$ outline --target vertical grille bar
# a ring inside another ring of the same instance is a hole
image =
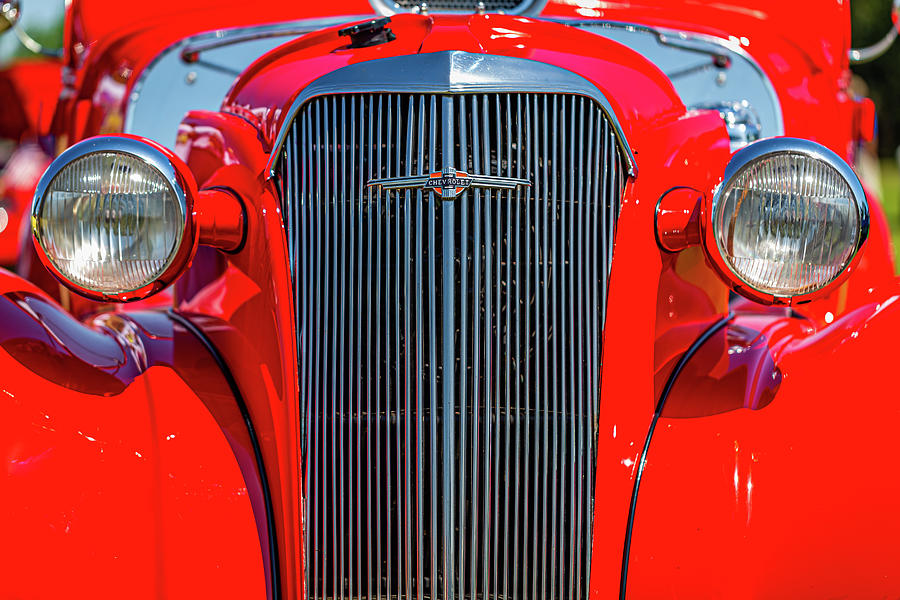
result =
[[[614,132],[601,108],[588,98],[557,93],[454,95],[373,93],[324,96],[309,101],[293,122],[280,165],[287,245],[294,272],[303,474],[307,597],[319,599],[425,600],[551,598],[578,600],[588,597],[602,332],[613,237],[625,176]],[[382,190],[365,185],[372,179],[460,172],[527,179],[532,185],[504,191],[473,186],[458,195],[412,189]]]
[[[535,458],[532,462],[533,484],[533,514],[532,525],[533,545],[531,567],[531,598],[538,598],[539,564],[538,559],[542,552],[537,541],[540,532],[539,523],[546,522],[540,519],[539,502],[540,437],[541,431],[536,425],[536,419],[532,418],[534,432]],[[541,340],[541,333],[538,310],[541,306],[541,277],[540,266],[542,255],[540,245],[539,225],[540,213],[536,205],[534,211],[533,247],[534,251],[534,328],[536,340]],[[529,94],[529,113],[535,128],[534,135],[529,135],[534,162],[530,164],[533,184],[529,191],[533,193],[535,198],[542,197],[541,177],[535,175],[540,173],[540,158],[539,131],[538,98]],[[541,351],[544,343],[537,341],[534,346],[535,364],[533,397],[536,409],[541,397],[541,389],[543,380],[541,373],[543,355]],[[526,306],[532,306],[530,300]],[[533,414],[529,410],[529,417]]]
[[[464,546],[466,535],[466,483],[470,476],[466,472],[468,415],[467,410],[467,391],[466,378],[468,359],[467,333],[469,328],[467,317],[468,277],[468,243],[469,233],[468,192],[464,191],[460,198],[460,237],[457,243],[461,253],[459,273],[460,285],[460,294],[459,309],[460,313],[459,342],[460,353],[459,384],[459,413],[460,417],[459,430],[459,461],[456,470],[456,478],[459,483],[457,507],[459,538],[457,561],[458,566],[456,588],[462,594],[464,590],[465,563]],[[468,167],[468,155],[466,151],[468,147],[466,96],[460,96],[458,112],[459,134],[459,154],[453,153],[456,159],[454,164],[458,165],[465,171]]]
[[[438,470],[437,451],[437,405],[438,399],[437,376],[437,359],[436,336],[437,332],[436,297],[436,288],[437,284],[435,270],[436,264],[435,243],[436,203],[433,194],[428,194],[428,210],[426,225],[428,232],[427,250],[428,266],[429,346],[429,386],[430,416],[429,423],[430,469],[429,473],[430,487],[430,526],[429,530],[430,546],[430,598],[434,598],[434,592],[438,586],[437,572],[438,566],[438,511],[437,474]],[[439,170],[437,146],[439,125],[437,97],[429,96],[429,124],[430,128],[429,149],[430,173]]]
[[[354,509],[351,514],[355,517],[355,526],[351,548],[356,550],[351,558],[355,567],[355,577],[351,583],[349,597],[353,599],[355,582],[358,597],[362,596],[362,563],[361,546],[363,537],[361,513],[362,501],[362,425],[362,373],[363,367],[362,354],[362,315],[357,312],[354,307],[359,306],[361,295],[362,273],[362,254],[363,250],[362,229],[363,188],[358,183],[360,178],[356,170],[362,166],[361,154],[356,154],[353,141],[357,139],[356,129],[357,125],[356,112],[357,97],[353,95],[350,99],[350,145],[344,145],[342,149],[345,155],[349,155],[350,167],[350,179],[347,183],[350,189],[351,202],[348,207],[352,221],[354,209],[356,213],[356,220],[353,226],[351,254],[355,263],[351,270],[352,278],[350,288],[353,295],[350,305],[351,322],[354,326],[351,330],[352,348],[355,347],[355,360],[352,366],[355,374],[353,381],[353,398],[356,408],[354,419],[356,428],[355,449],[355,468],[351,472],[351,476],[355,476],[354,495]]]
[[[412,472],[410,444],[412,382],[411,354],[409,350],[410,332],[410,310],[404,310],[404,338],[406,345],[404,356],[405,403],[404,410],[404,453],[405,459],[404,478],[404,515],[405,533],[403,541],[404,550],[405,592],[408,599],[412,598],[412,553],[410,537],[412,533],[411,514],[412,495],[411,482]],[[403,292],[404,298],[413,298],[410,282],[410,245],[412,220],[411,215],[411,199],[410,190],[405,190],[404,195],[403,278],[404,285]],[[405,173],[411,176],[413,167],[412,162],[414,143],[413,133],[414,129],[413,112],[414,99],[411,95],[408,99],[407,119],[405,126],[407,131],[406,140],[406,164]]]
[[[376,444],[375,449],[376,461],[376,574],[375,583],[377,600],[381,600],[383,575],[382,566],[382,484],[381,470],[382,458],[381,431],[387,429],[381,408],[383,397],[389,397],[390,389],[386,374],[382,369],[382,339],[383,319],[381,318],[383,305],[382,299],[384,283],[382,275],[384,262],[382,224],[388,208],[381,206],[385,195],[377,194],[377,214],[373,219],[377,224],[376,245],[376,308],[374,320],[376,325],[375,345],[376,351],[375,369],[377,373],[376,392]],[[370,96],[369,124],[371,128],[377,114],[377,136],[375,142],[376,167],[374,172],[375,178],[383,175],[381,163],[382,141],[382,132],[383,96],[378,94],[378,113],[370,109],[374,104],[375,96]]]
[[[480,424],[479,399],[484,388],[481,384],[482,352],[481,338],[482,274],[482,191],[477,188],[473,190],[474,202],[474,213],[472,222],[474,233],[473,249],[474,259],[473,269],[474,273],[472,301],[473,366],[472,389],[472,415],[473,425],[471,465],[472,498],[479,498]],[[472,523],[468,548],[470,561],[468,598],[477,598],[476,588],[478,566],[477,562],[478,550],[478,511],[473,501],[471,513]],[[481,167],[480,154],[480,131],[478,97],[474,95],[471,99],[472,145],[471,153],[473,172]]]
[[[553,269],[552,302],[551,323],[552,329],[548,336],[553,336],[552,345],[552,354],[553,386],[552,397],[553,453],[551,463],[552,478],[551,483],[551,541],[549,546],[551,555],[550,598],[556,598],[557,564],[557,523],[559,447],[559,391],[562,385],[560,381],[559,349],[557,340],[559,329],[558,315],[559,311],[559,283],[562,277],[555,271],[560,270],[558,218],[559,205],[558,190],[559,178],[553,178],[550,199],[553,224],[551,236],[552,253],[550,257]],[[559,158],[557,142],[560,134],[559,123],[560,117],[559,98],[553,95],[552,114],[552,136],[553,142],[550,160],[556,162]]]
[[[548,496],[549,466],[549,446],[551,417],[549,397],[550,383],[548,367],[550,363],[549,340],[550,336],[549,321],[550,314],[549,305],[549,273],[550,205],[549,194],[550,160],[555,161],[548,151],[550,131],[548,127],[549,99],[546,95],[542,97],[543,112],[542,145],[543,157],[546,167],[540,171],[545,200],[542,204],[543,210],[542,246],[542,314],[543,334],[539,338],[543,347],[543,374],[542,372],[544,418],[542,422],[543,451],[540,462],[543,466],[542,493],[542,529],[540,539],[546,542],[547,538],[549,501]],[[541,598],[546,598],[548,584],[546,575],[548,567],[547,560],[548,551],[541,551]]]
[[[491,210],[491,190],[485,190],[485,213],[482,225],[485,235],[485,287],[483,292],[485,305],[484,338],[486,356],[485,363],[485,374],[493,374],[492,291],[490,286],[493,279],[492,241],[490,220]],[[483,464],[484,498],[493,498],[491,475],[493,471],[494,455],[491,441],[492,435],[492,397],[494,386],[490,383],[497,377],[485,377],[485,408],[484,451],[487,457]],[[491,502],[487,501],[483,503],[483,517],[482,588],[486,597],[490,594],[489,566],[491,551],[494,547],[490,542],[492,537],[491,532]],[[481,173],[491,173],[490,132],[490,105],[487,95],[482,95],[482,130],[484,134]]]

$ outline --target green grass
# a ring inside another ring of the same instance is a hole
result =
[[[895,267],[900,264],[900,170],[895,160],[889,159],[883,159],[880,163],[881,181],[882,189],[881,202],[886,214],[891,230],[895,262]]]

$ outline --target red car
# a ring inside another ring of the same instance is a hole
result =
[[[63,86],[48,135],[58,154],[35,186],[31,220],[34,249],[19,257],[19,275],[0,270],[0,445],[5,460],[1,597],[511,599],[897,597],[900,593],[900,480],[894,470],[900,413],[893,352],[900,329],[900,298],[884,211],[854,171],[861,144],[873,137],[873,104],[849,92],[850,63],[878,52],[851,50],[848,2],[515,0],[458,1],[352,0],[336,6],[281,0],[200,0],[188,5],[74,0],[66,8]],[[16,2],[0,0],[0,15],[12,24]]]

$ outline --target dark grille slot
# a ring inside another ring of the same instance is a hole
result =
[[[590,567],[601,340],[615,221],[625,178],[611,124],[594,100],[572,94],[353,94],[318,97],[306,103],[292,124],[280,165],[286,231],[295,280],[302,422],[307,597],[311,598],[560,598],[587,599]],[[471,174],[526,179],[533,185],[511,190],[471,187],[454,199],[419,189],[382,190],[365,186],[371,179],[428,174],[453,168]]]

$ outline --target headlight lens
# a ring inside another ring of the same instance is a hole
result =
[[[101,295],[119,295],[143,288],[153,282],[165,272],[179,251],[184,234],[187,214],[184,193],[177,181],[174,170],[163,153],[142,142],[126,138],[98,138],[92,149],[90,140],[75,146],[59,157],[50,168],[39,186],[33,213],[33,230],[46,258],[64,279],[78,288]]]
[[[806,141],[776,138],[749,146],[734,157],[714,202],[712,219],[716,245],[726,265],[742,283],[760,293],[783,298],[801,296],[821,290],[837,279],[850,265],[867,233],[868,213],[864,193],[854,173],[839,157],[823,147]]]

